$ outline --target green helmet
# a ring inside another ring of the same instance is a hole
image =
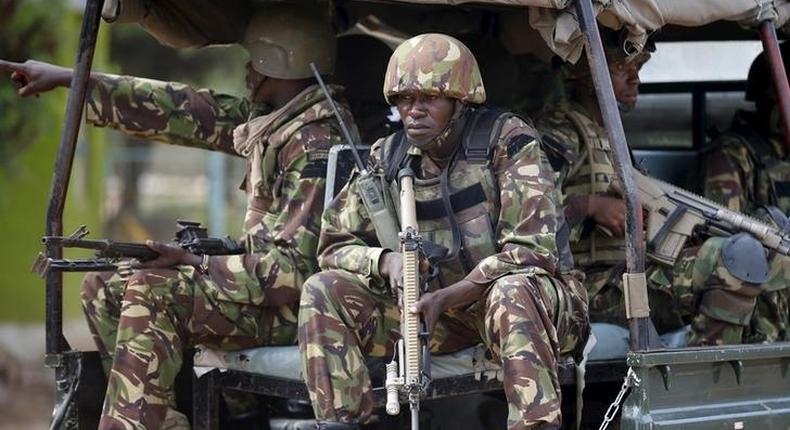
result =
[[[464,102],[480,104],[486,101],[486,95],[477,61],[469,49],[457,39],[446,35],[433,33],[419,35],[407,40],[397,47],[391,57],[385,74],[383,90],[384,96],[388,103],[392,104],[391,96],[408,91],[415,91],[446,96]]]
[[[250,18],[243,40],[243,45],[249,52],[252,68],[265,76],[282,79],[301,79],[313,76],[309,64],[313,61],[321,74],[331,74],[334,70],[336,51],[336,39],[327,17],[306,8],[287,5],[270,5]]]

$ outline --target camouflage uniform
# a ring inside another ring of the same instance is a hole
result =
[[[514,115],[506,114],[497,117],[501,126],[482,139],[491,140],[491,155],[478,162],[465,155],[461,137],[454,137],[457,151],[444,168],[396,135],[381,139],[371,148],[371,171],[383,176],[388,168],[409,161],[416,171],[415,187],[418,227],[423,239],[453,249],[452,218],[460,229],[459,257],[439,263],[440,275],[428,284],[430,292],[465,279],[488,288],[478,301],[462,309],[455,308],[441,315],[430,339],[430,350],[438,354],[456,351],[484,341],[504,369],[505,391],[509,404],[508,429],[522,429],[542,424],[560,425],[560,395],[557,368],[557,358],[584,343],[587,327],[586,296],[575,272],[563,272],[557,256],[556,232],[562,221],[551,171],[539,146],[535,130]],[[399,336],[400,309],[379,269],[379,259],[388,250],[382,247],[358,191],[357,178],[353,178],[323,215],[318,261],[323,271],[309,278],[303,287],[299,318],[299,339],[304,375],[317,419],[350,423],[365,422],[371,415],[374,405],[366,357],[392,357],[394,342]],[[454,206],[451,216],[435,205],[442,200],[441,178],[445,176]],[[458,45],[447,47],[445,36],[430,35],[438,52],[452,52]],[[475,108],[467,106],[451,129],[462,129]],[[422,66],[437,69],[448,64],[438,55]],[[452,98],[484,96],[482,85]],[[452,70],[443,74],[432,74],[436,83],[452,82]],[[398,186],[393,179],[384,176],[391,197],[398,195]],[[393,55],[390,65],[403,53],[400,47]],[[474,73],[476,65],[463,69]]]
[[[299,294],[304,280],[317,270],[316,253],[328,147],[341,141],[339,128],[324,95],[315,84],[295,97],[268,128],[255,146],[260,149],[257,166],[249,163],[246,185],[248,205],[244,231],[251,247],[250,253],[236,256],[212,256],[205,274],[190,266],[139,271],[131,275],[124,291],[119,282],[93,282],[108,288],[86,289],[86,308],[93,331],[108,352],[112,349],[113,316],[120,302],[117,340],[101,428],[156,428],[172,401],[172,384],[181,364],[183,347],[198,344],[225,349],[234,349],[269,344],[292,344],[296,337],[296,319]],[[231,133],[236,120],[250,109],[248,103],[213,97],[211,93],[176,84],[124,77],[105,77],[94,87],[88,106],[88,120],[98,125],[110,125],[140,137],[167,140],[187,145],[231,151],[233,147]],[[341,106],[347,121],[354,126],[347,109]],[[222,106],[230,106],[229,113]]]
[[[111,127],[132,136],[148,140],[196,148],[221,151],[238,156],[233,147],[233,130],[239,125],[270,110],[266,105],[252,103],[246,99],[202,89],[197,90],[183,84],[116,75],[97,75],[91,85],[86,102],[86,121],[90,124],[101,127]],[[111,364],[126,277],[110,272],[88,273],[83,279],[81,293],[83,307],[90,329],[107,371]],[[248,211],[244,230],[254,227],[259,221],[258,211]],[[252,202],[256,208],[263,204]]]
[[[765,215],[759,210],[765,206],[775,206],[784,214],[790,213],[790,163],[780,135],[766,137],[757,133],[755,112],[738,111],[733,120],[732,129],[716,137],[703,153],[704,195],[732,210],[758,216]],[[753,317],[749,337],[751,341],[760,342],[780,340],[790,340],[790,320],[788,316],[788,302],[790,293],[783,283],[776,282],[764,287],[764,291],[758,298],[757,311]],[[775,255],[773,265],[786,264],[778,260],[786,258]]]
[[[590,298],[590,321],[626,325],[625,310],[622,291],[622,274],[625,268],[624,242],[622,238],[610,236],[596,226],[593,220],[586,217],[586,195],[610,195],[610,181],[615,177],[613,155],[603,128],[592,120],[582,107],[572,102],[565,102],[547,111],[538,122],[544,144],[558,175],[564,197],[565,213],[571,228],[571,249],[577,264],[586,274],[585,284]],[[691,323],[689,343],[693,345],[742,343],[748,340],[749,327],[761,286],[740,281],[731,275],[721,262],[720,255],[725,238],[715,237],[700,243],[692,243],[683,251],[672,268],[649,260],[646,269],[651,316],[659,333],[675,330]],[[785,276],[784,262],[774,262],[770,283],[781,284]]]

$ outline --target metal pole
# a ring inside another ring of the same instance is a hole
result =
[[[46,220],[46,236],[63,235],[63,214],[70,176],[87,90],[100,20],[100,15],[104,0],[87,0],[84,13],[71,87],[67,101],[63,132],[61,138],[51,185]],[[67,348],[62,329],[62,272],[51,271],[46,276],[46,355],[60,354]],[[62,258],[62,248],[55,246],[47,246],[47,257],[57,259]]]
[[[626,250],[626,266],[628,274],[641,274],[644,279],[645,259],[643,228],[643,219],[641,205],[636,193],[636,188],[633,177],[631,159],[615,98],[606,60],[592,5],[591,0],[576,0],[576,10],[582,31],[585,36],[585,49],[598,101],[607,135],[614,154],[615,169],[622,183],[626,210],[625,238]],[[629,318],[630,344],[632,350],[647,350],[650,345],[652,322],[649,317]]]
[[[768,63],[769,68],[771,72],[773,85],[780,113],[781,121],[784,133],[784,143],[786,148],[790,149],[790,87],[788,84],[787,72],[784,66],[779,47],[777,36],[774,25],[772,21],[763,21],[759,27],[759,32]]]

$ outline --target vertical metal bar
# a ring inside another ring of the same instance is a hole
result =
[[[46,235],[62,235],[63,227],[63,214],[70,176],[88,85],[99,25],[100,15],[104,0],[86,0],[84,13],[71,87],[67,101],[63,132],[61,138],[51,185],[46,220]],[[49,272],[46,278],[46,351],[48,355],[62,353],[66,347],[62,330],[62,272]],[[49,258],[62,258],[62,248],[48,245],[47,254]]]
[[[705,143],[707,123],[706,98],[706,92],[703,90],[694,90],[692,94],[692,145],[694,149],[700,149]]]
[[[772,76],[773,85],[781,118],[782,125],[784,133],[784,143],[786,148],[790,149],[790,87],[786,70],[780,52],[777,36],[774,25],[772,21],[765,21],[760,24],[759,29],[760,36]]]
[[[641,204],[638,198],[632,172],[632,164],[616,102],[606,59],[592,6],[591,0],[576,0],[576,9],[582,31],[585,37],[585,48],[599,105],[607,135],[614,154],[615,169],[622,183],[626,210],[625,242],[626,246],[626,271],[631,274],[644,273],[645,263],[645,256],[643,230],[643,220]],[[649,346],[652,323],[648,317],[629,318],[630,344],[632,350],[646,350]]]

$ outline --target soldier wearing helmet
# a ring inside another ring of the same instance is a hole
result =
[[[589,73],[571,73],[571,99],[547,110],[538,122],[546,151],[558,173],[559,185],[562,191],[565,215],[571,228],[571,248],[577,267],[585,272],[585,284],[589,297],[590,321],[627,326],[622,281],[625,264],[625,244],[623,238],[625,219],[625,202],[612,188],[611,182],[616,177],[611,149],[606,135]],[[739,344],[756,340],[751,334],[758,299],[763,289],[760,284],[776,285],[777,289],[784,288],[782,265],[789,264],[782,259],[769,262],[765,257],[760,263],[767,269],[771,265],[772,280],[743,276],[722,255],[736,255],[746,242],[763,249],[752,237],[712,237],[699,234],[694,236],[672,266],[648,258],[646,266],[647,285],[652,319],[659,334],[684,331],[686,326],[691,326],[685,340],[691,345]],[[628,61],[618,38],[610,35],[603,40],[609,42],[606,50],[615,96],[622,110],[630,110],[636,102],[639,81],[638,72],[647,55],[638,56]],[[573,71],[586,70],[586,66],[574,66]]]
[[[250,93],[248,101],[177,83],[155,81],[133,77],[93,74],[87,105],[87,120],[94,125],[112,127],[137,137],[235,154],[248,160],[245,188],[248,204],[244,227],[245,255],[201,257],[164,243],[149,243],[161,257],[142,265],[129,276],[89,274],[82,285],[83,305],[100,352],[112,366],[100,428],[160,428],[167,415],[170,425],[188,425],[174,410],[173,381],[182,361],[183,348],[199,344],[227,350],[271,344],[292,344],[296,341],[297,313],[301,285],[317,268],[316,256],[328,149],[340,141],[341,132],[326,98],[312,78],[309,63],[314,61],[321,73],[332,74],[334,65],[335,39],[328,18],[301,8],[270,4],[250,19],[243,42],[250,55],[246,80]],[[69,84],[72,71],[35,62],[21,64],[3,63],[25,96]],[[341,103],[341,111],[356,134],[348,109]]]
[[[716,136],[703,151],[703,191],[705,196],[735,211],[768,218],[782,229],[787,225],[786,215],[790,212],[790,155],[785,146],[774,89],[765,54],[761,53],[753,62],[749,70],[746,88],[745,99],[755,103],[755,111],[738,110],[734,115],[730,129]],[[773,282],[759,295],[756,310],[751,319],[746,338],[751,342],[790,341],[790,318],[787,311],[787,304],[790,297],[787,279],[782,282]],[[784,42],[780,47],[785,69],[790,69],[790,43]],[[781,256],[773,256],[774,260],[781,260]],[[782,264],[778,261],[773,261],[772,265]]]
[[[494,361],[503,366],[510,414],[507,420],[508,429],[559,428],[561,421],[557,364],[560,354],[576,352],[587,334],[586,296],[571,262],[561,257],[563,221],[550,165],[541,151],[536,132],[527,122],[508,112],[485,107],[486,93],[475,58],[460,41],[442,34],[422,34],[403,42],[390,57],[384,81],[384,98],[399,111],[404,130],[376,141],[371,150],[370,170],[380,178],[390,199],[396,202],[399,190],[395,176],[406,165],[414,169],[417,217],[424,250],[431,249],[433,273],[426,292],[413,310],[400,309],[396,297],[401,280],[402,255],[391,246],[392,238],[382,237],[359,195],[359,178],[355,176],[324,213],[318,261],[323,271],[309,278],[303,287],[299,318],[299,338],[303,370],[319,429],[353,429],[369,420],[375,403],[365,358],[391,357],[399,329],[399,312],[420,312],[430,332],[430,350],[435,353],[449,353],[486,342]]]

